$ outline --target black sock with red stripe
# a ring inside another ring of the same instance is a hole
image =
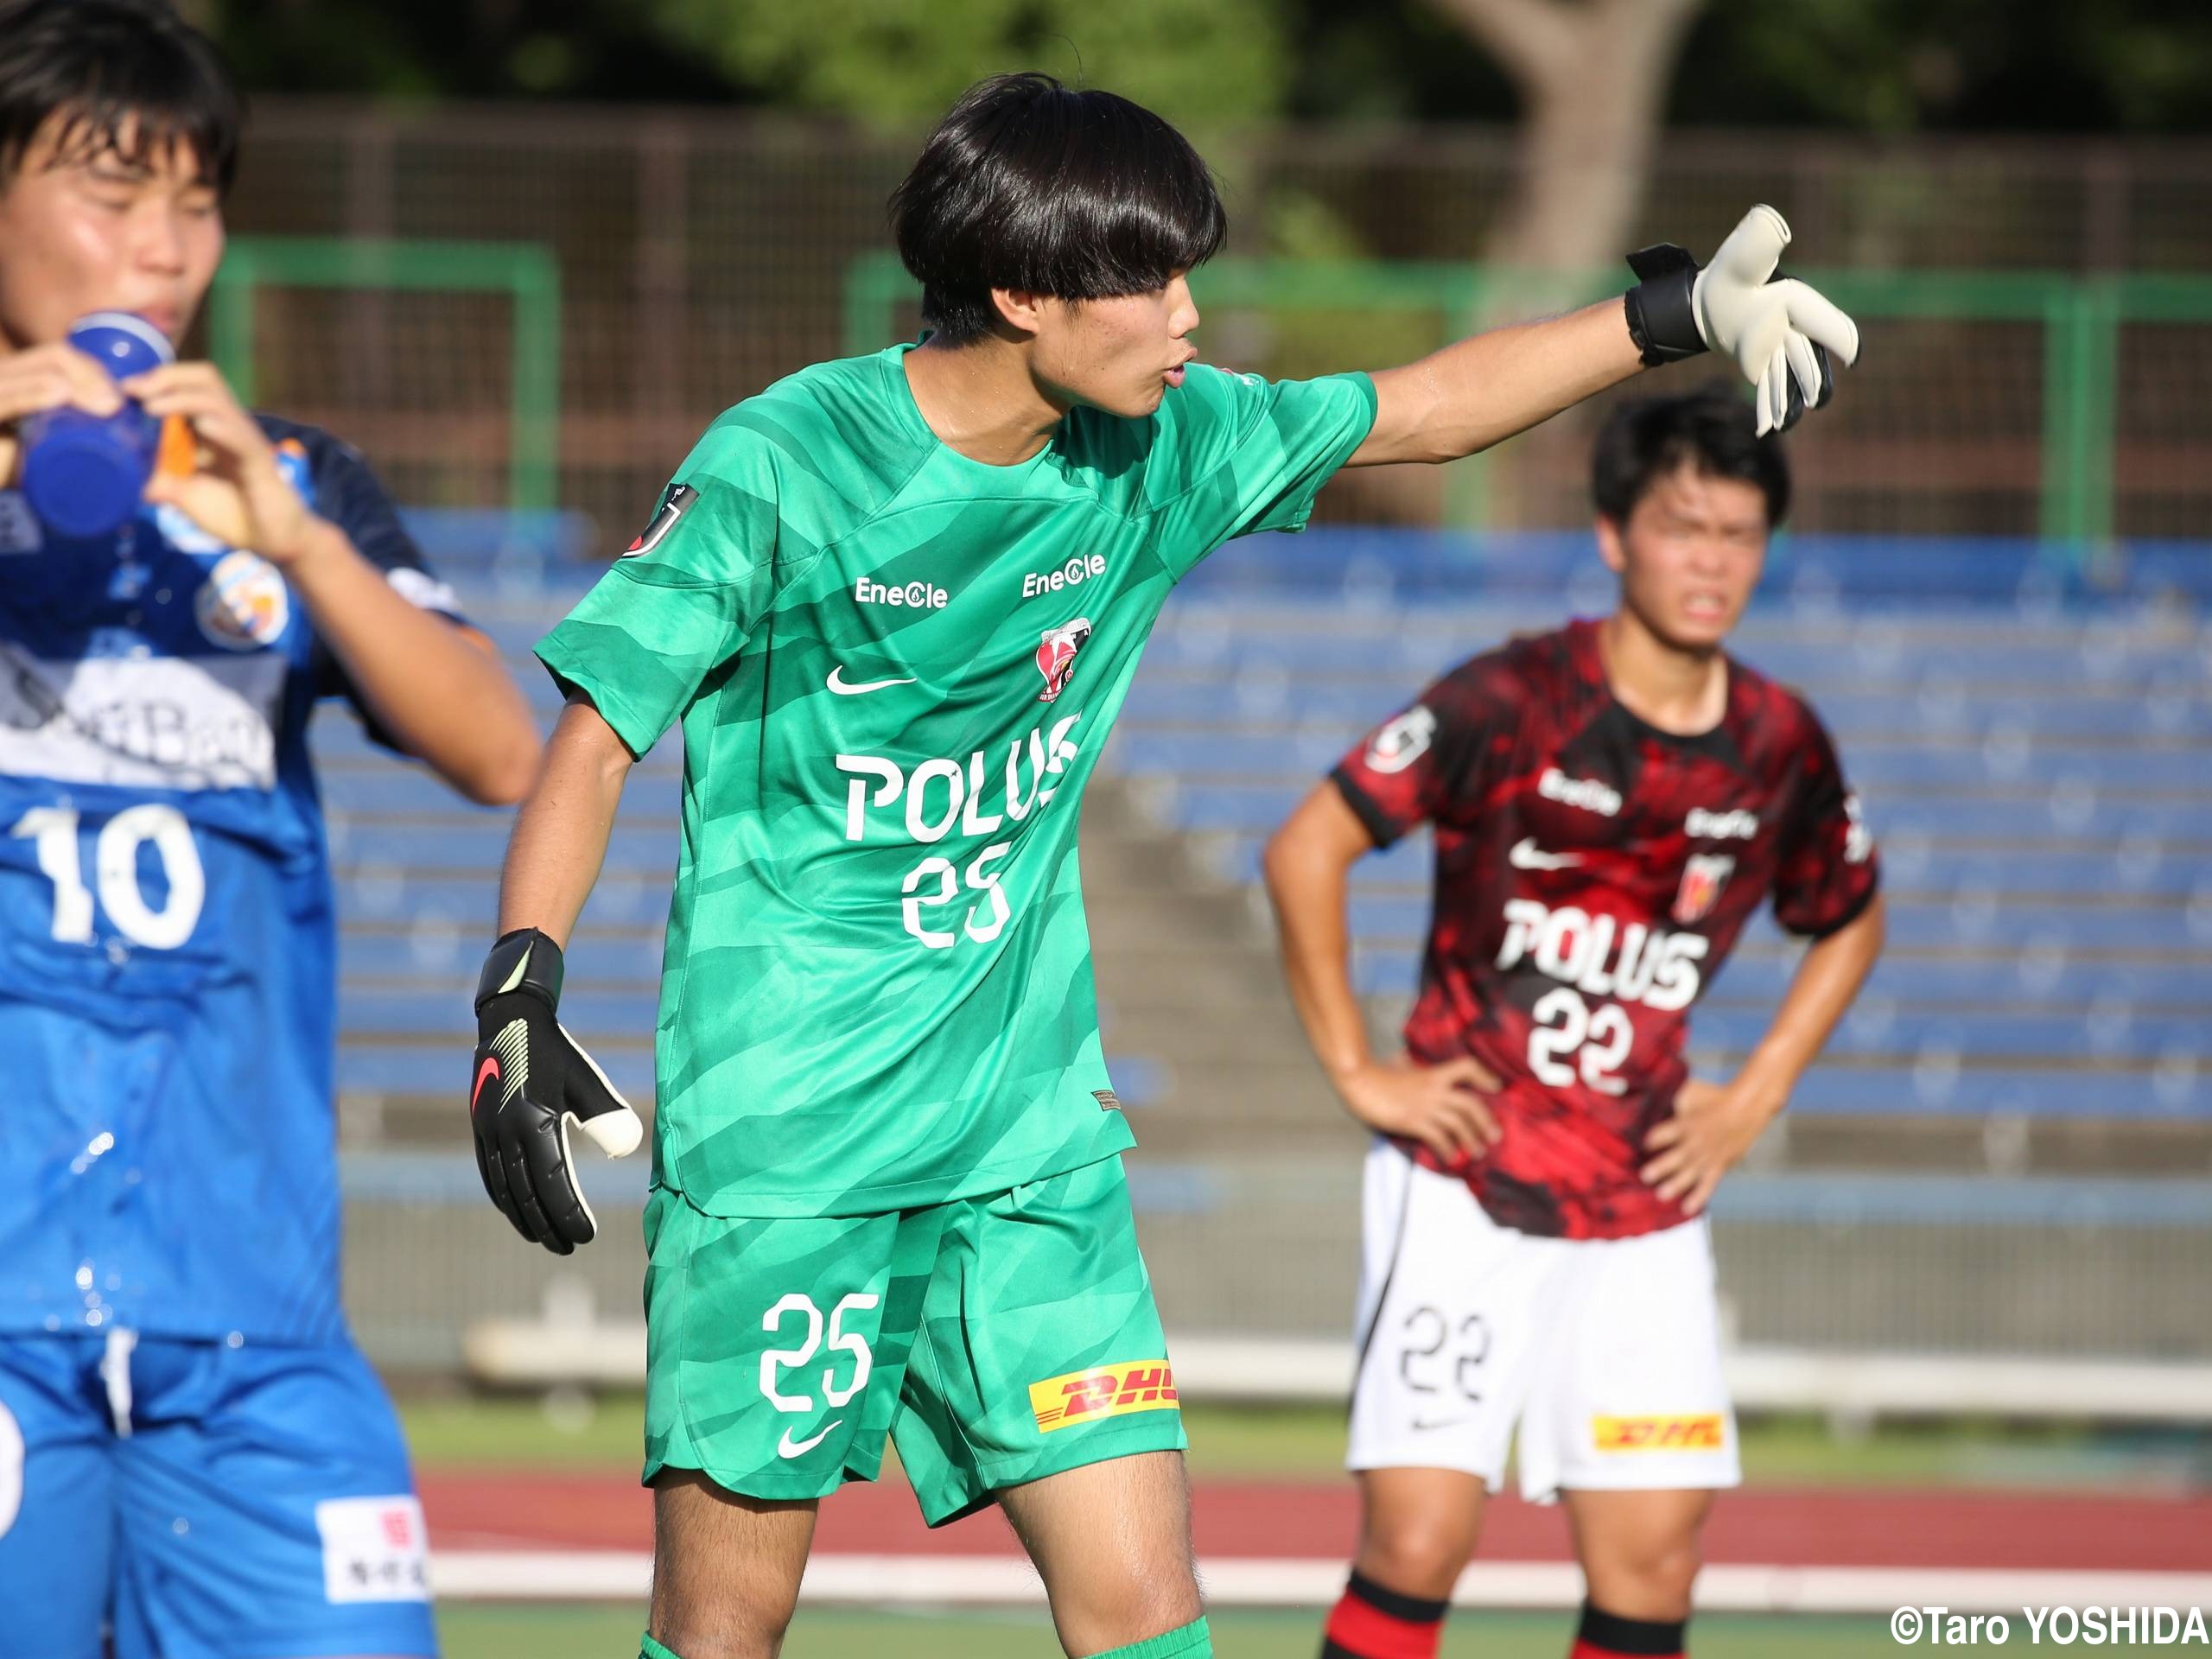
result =
[[[1427,1600],[1400,1593],[1376,1584],[1354,1570],[1345,1591],[1327,1618],[1320,1659],[1434,1659],[1440,1645],[1446,1600]]]
[[[1585,1600],[1579,1630],[1568,1659],[1620,1659],[1620,1656],[1631,1656],[1635,1659],[1684,1659],[1687,1621],[1662,1622],[1631,1619],[1610,1613]]]

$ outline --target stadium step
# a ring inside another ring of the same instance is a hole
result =
[[[2055,1117],[1929,1116],[1912,1110],[1842,1117],[1792,1110],[1761,1141],[1745,1167],[1754,1172],[1838,1172],[2125,1177],[2212,1178],[2212,1125],[2203,1122],[2089,1121]],[[1251,1070],[1250,1081],[1273,1092],[1265,1109],[1231,1116],[1220,1097],[1203,1094],[1211,1077],[1185,1076],[1173,1081],[1173,1095],[1129,1108],[1141,1164],[1162,1160],[1218,1158],[1225,1145],[1328,1155],[1353,1170],[1368,1138],[1337,1103],[1316,1073],[1287,1066]],[[339,1110],[340,1144],[349,1147],[434,1150],[466,1157],[469,1144],[463,1103],[466,1052],[445,1055],[448,1087],[404,1094],[340,1088]],[[650,1122],[652,1102],[641,1090],[630,1096]],[[1116,1085],[1128,1089],[1128,1065],[1115,1065]]]

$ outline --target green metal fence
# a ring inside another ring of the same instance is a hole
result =
[[[1868,325],[1866,354],[1838,410],[1804,432],[1806,491],[1827,493],[1823,528],[2030,534],[2088,553],[2121,533],[2198,535],[2212,500],[2203,456],[2212,451],[2212,427],[2196,389],[2212,369],[2212,277],[1846,270],[1806,273]],[[328,360],[377,372],[326,376],[316,384],[331,418],[397,471],[408,499],[538,510],[573,503],[582,480],[563,472],[623,448],[632,426],[652,427],[641,475],[661,476],[703,415],[652,424],[658,407],[599,410],[598,380],[569,348],[560,261],[537,243],[250,235],[234,239],[210,302],[210,352],[245,396],[315,409],[298,387]],[[1362,362],[1402,361],[1491,321],[1560,308],[1618,291],[1617,272],[1568,280],[1442,263],[1323,262],[1222,257],[1198,281],[1211,354],[1275,374],[1311,373]],[[1425,501],[1378,520],[1493,526],[1573,521],[1586,412],[1501,452],[1446,468]],[[911,331],[915,289],[893,255],[877,251],[847,265],[841,308],[846,349],[867,351]],[[596,412],[563,436],[563,370],[573,401]],[[409,326],[380,330],[378,319],[404,306]],[[1346,507],[1355,516],[1376,506],[1371,496]]]
[[[2115,458],[2121,442],[2119,384],[2121,328],[2129,324],[2212,325],[2212,278],[2160,276],[2075,276],[2040,272],[1825,270],[1801,272],[1863,321],[2025,324],[2039,335],[2040,426],[2036,528],[2044,538],[2088,549],[2112,540],[2115,520]],[[1492,321],[1588,302],[1619,290],[1623,279],[1614,271],[1573,280],[1444,264],[1291,262],[1224,257],[1206,266],[1196,285],[1202,307],[1326,309],[1433,317],[1432,346],[1464,335]],[[849,353],[873,350],[899,336],[901,312],[911,313],[918,290],[894,256],[872,253],[850,264],[843,289],[846,346]],[[1467,526],[1494,523],[1486,458],[1477,457],[1455,467],[1446,495],[1446,521]]]
[[[255,401],[260,356],[256,325],[257,301],[268,289],[299,289],[440,295],[486,293],[505,296],[511,302],[508,353],[507,504],[518,512],[552,508],[556,503],[562,346],[560,270],[551,251],[535,244],[341,238],[257,236],[232,238],[210,296],[210,353],[242,401]]]

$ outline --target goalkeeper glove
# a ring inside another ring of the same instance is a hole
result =
[[[1791,234],[1785,220],[1772,208],[1758,205],[1745,216],[1707,265],[1700,269],[1684,248],[1663,243],[1629,255],[1629,264],[1641,282],[1625,297],[1629,330],[1648,367],[1678,360],[1710,349],[1729,355],[1757,391],[1757,434],[1788,429],[1806,410],[1825,405],[1834,391],[1830,352],[1853,365],[1860,349],[1858,331],[1851,318],[1821,295],[1796,279],[1777,276],[1776,267]]]
[[[482,969],[475,1001],[480,1032],[470,1094],[470,1115],[480,1173],[492,1200],[523,1236],[564,1256],[596,1236],[596,1220],[573,1173],[568,1126],[578,1122],[608,1156],[632,1152],[643,1137],[642,1122],[593,1060],[558,1023],[556,1012],[563,975],[563,953],[552,939],[536,929],[523,929],[505,935],[496,942]]]

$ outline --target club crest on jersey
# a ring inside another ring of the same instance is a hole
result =
[[[1092,633],[1092,626],[1087,619],[1078,618],[1067,624],[1044,631],[1034,660],[1046,684],[1038,701],[1055,702],[1070,681],[1078,652]]]
[[[219,559],[210,569],[194,600],[195,615],[201,632],[213,643],[233,651],[251,651],[273,645],[282,636],[289,620],[289,593],[279,571],[258,555],[235,550]]]
[[[1735,857],[1726,855],[1691,855],[1688,860],[1671,913],[1675,923],[1687,925],[1699,921],[1709,913],[1735,868]]]
[[[655,513],[646,527],[620,556],[636,556],[653,551],[699,500],[698,492],[686,484],[671,484],[664,494]]]
[[[1385,775],[1404,772],[1430,748],[1437,725],[1436,715],[1423,704],[1416,704],[1380,728],[1371,738],[1363,760],[1369,769]]]

